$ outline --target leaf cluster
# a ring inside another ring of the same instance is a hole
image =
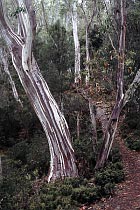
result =
[[[22,12],[25,13],[26,11],[27,10],[23,7],[17,7],[15,11],[11,13],[11,15],[9,16],[17,18],[18,14]]]

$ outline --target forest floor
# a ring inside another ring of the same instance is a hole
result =
[[[116,186],[114,195],[110,196],[109,198],[105,198],[96,204],[90,206],[90,207],[84,209],[91,210],[140,210],[140,152],[133,151],[127,148],[122,138],[118,127],[118,130],[116,134],[116,138],[115,138],[118,142],[120,149],[124,169],[125,177],[125,181],[117,185]]]

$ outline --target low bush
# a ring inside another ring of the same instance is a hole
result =
[[[138,109],[138,107],[139,101],[138,103],[134,103],[137,102],[133,100],[128,103],[125,115],[125,118],[121,127],[121,132],[122,136],[124,139],[126,145],[129,149],[137,151],[140,151],[140,138],[139,140],[140,132],[140,113]],[[138,97],[137,99],[139,99]]]
[[[0,192],[3,199],[1,205],[3,210],[22,210],[26,209],[31,210],[60,210],[58,209],[67,210],[78,210],[81,205],[93,203],[98,200],[103,196],[107,196],[113,193],[114,189],[116,183],[121,182],[124,178],[124,174],[122,170],[122,165],[120,162],[111,163],[103,169],[95,173],[94,179],[78,178],[73,179],[68,178],[63,181],[58,181],[54,183],[48,183],[50,184],[44,182],[40,188],[34,180],[34,186],[32,180],[28,178],[27,173],[26,176],[20,168],[12,174],[11,178],[7,177],[4,178],[3,182],[0,187]]]
[[[101,187],[100,192],[101,195],[104,196],[111,194],[112,194],[115,184],[120,182],[124,180],[124,173],[122,169],[123,168],[121,163],[119,162],[115,162],[117,163],[111,163],[106,167],[105,168],[100,170],[95,173],[95,184]]]
[[[135,139],[134,135],[133,137],[129,137],[125,139],[125,142],[128,148],[132,149],[130,150],[140,151],[140,139]]]
[[[19,142],[20,143],[14,145],[9,154],[8,165],[8,171],[5,175],[1,184],[0,189],[0,193],[2,198],[1,203],[1,208],[4,210],[63,210],[78,210],[81,205],[87,205],[96,201],[100,199],[104,196],[108,196],[113,193],[114,188],[115,184],[123,180],[124,179],[123,168],[121,162],[121,158],[118,147],[113,148],[110,155],[108,165],[104,169],[94,172],[95,158],[93,155],[93,151],[91,148],[91,142],[86,142],[86,138],[81,141],[75,140],[76,155],[78,156],[77,160],[77,164],[81,165],[80,177],[76,178],[68,178],[62,181],[60,180],[54,183],[46,183],[43,179],[47,174],[49,166],[49,152],[48,147],[46,144],[46,140],[41,133],[35,133],[34,137],[31,141],[27,140]],[[85,173],[81,172],[85,170]],[[41,183],[39,180],[41,177]]]
[[[109,156],[109,160],[114,163],[122,161],[121,160],[121,154],[120,153],[119,148],[117,145],[113,147],[111,151]]]

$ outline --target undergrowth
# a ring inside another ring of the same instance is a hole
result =
[[[32,146],[26,155],[27,143],[26,141],[25,148],[22,141],[22,147],[20,145],[20,149],[22,148],[22,158],[20,155],[20,161],[19,163],[19,154],[17,159],[17,152],[15,157],[11,156],[12,159],[7,160],[11,167],[8,174],[4,177],[0,187],[1,205],[1,210],[66,210],[78,210],[80,206],[84,205],[88,205],[104,197],[111,195],[114,191],[115,184],[121,182],[124,178],[123,168],[121,163],[121,159],[118,148],[115,147],[112,151],[110,156],[109,161],[105,168],[97,171],[86,177],[81,175],[80,177],[72,179],[68,178],[62,181],[60,180],[54,183],[47,183],[42,179],[38,180],[39,174],[38,176],[39,169],[38,165],[42,158],[42,156],[38,154],[36,158],[38,160],[35,167],[35,163],[33,164],[33,168],[31,168],[30,164],[30,159],[29,157],[33,151]],[[16,148],[13,148],[19,150],[16,144]],[[23,152],[24,149],[26,150]]]
[[[140,113],[138,112],[137,111],[134,107],[133,105],[133,109],[131,108],[126,114],[126,116],[121,127],[121,134],[124,140],[127,147],[132,150],[139,151],[140,151]]]

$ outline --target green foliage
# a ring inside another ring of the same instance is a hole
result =
[[[120,162],[116,162],[115,164],[112,163],[108,165],[105,169],[101,169],[101,170],[95,173],[95,183],[100,186],[101,186],[101,188],[100,192],[103,196],[106,195],[111,194],[113,191],[115,184],[116,183],[118,183],[124,180],[124,174],[122,170],[122,164]]]
[[[122,161],[121,160],[121,155],[119,149],[120,148],[116,145],[117,146],[113,147],[111,151],[109,156],[109,160],[114,163]]]
[[[44,160],[44,156],[47,151],[44,148],[44,141],[43,136],[36,134],[32,142],[24,141],[26,142],[21,142],[14,146],[10,154],[9,165],[8,173],[5,175],[0,187],[0,194],[3,199],[1,205],[3,210],[22,210],[26,209],[31,210],[56,210],[60,209],[64,210],[78,210],[82,204],[88,204],[93,203],[98,200],[103,196],[108,196],[114,192],[115,183],[121,182],[124,178],[123,168],[120,159],[118,148],[114,148],[110,156],[110,160],[113,160],[103,169],[94,173],[90,179],[84,177],[72,178],[67,178],[63,181],[59,180],[54,183],[49,183],[49,184],[42,180],[36,180],[39,176],[39,172],[44,171],[39,166],[41,167],[41,163],[49,161],[47,156]],[[48,170],[46,166],[46,175]],[[85,155],[84,152],[80,155]],[[41,176],[44,175],[43,172]]]
[[[139,107],[140,101],[139,97],[140,89],[138,88],[133,98],[128,104],[126,110],[126,116],[121,127],[121,130],[122,136],[125,140],[125,143],[128,148],[132,150],[139,151],[140,151],[140,137],[139,139],[140,133],[140,105]]]
[[[0,96],[2,97],[2,101],[0,104],[0,142],[1,142],[0,146],[3,147],[11,147],[15,144],[20,142],[28,138],[28,140],[32,138],[34,134],[34,130],[42,131],[42,129],[38,119],[30,105],[25,94],[22,89],[19,92],[21,101],[23,102],[23,108],[17,103],[13,96],[13,94],[10,86],[4,81],[0,84]],[[14,79],[17,81],[17,78]]]
[[[73,71],[74,65],[74,51],[73,40],[71,35],[72,34],[67,32],[65,28],[61,26],[60,21],[58,21],[53,25],[49,26],[48,30],[47,41],[40,38],[38,34],[38,37],[37,35],[34,44],[34,53],[40,68],[42,72],[44,77],[48,83],[49,87],[54,94],[58,94],[62,93],[69,88],[73,75],[69,72]]]
[[[21,128],[19,119],[16,119],[15,116],[15,111],[13,111],[14,109],[14,103],[9,103],[9,105],[4,107],[0,108],[0,130],[1,136],[0,134],[1,147],[2,145],[5,146],[12,146],[14,143],[14,139],[17,139],[18,135],[18,133],[20,129]]]
[[[11,17],[12,16],[16,18],[17,18],[18,14],[22,12],[26,12],[26,9],[23,7],[17,7],[15,11],[11,13]]]
[[[140,48],[140,38],[139,40],[140,32],[140,2],[137,0],[134,2],[136,3],[129,1],[129,5],[127,13],[127,25],[126,42],[127,50],[136,52],[135,53],[135,56],[133,56],[134,60],[133,61],[134,65],[132,66],[134,67],[133,70],[136,70],[140,68],[140,64],[139,57],[137,53],[139,52]]]
[[[96,161],[95,160],[96,156],[94,155],[97,155],[93,153],[93,147],[92,143],[93,145],[92,139],[89,138],[85,136],[85,138],[76,139],[74,142],[74,146],[76,157],[78,169],[80,175],[84,177],[89,178],[93,173]],[[88,150],[88,154],[87,152]]]
[[[29,141],[25,140],[20,142],[13,146],[10,150],[10,157],[13,161],[13,163],[15,166],[16,167],[21,168],[21,170],[26,171],[28,175],[28,178],[32,179],[42,177],[42,176],[47,174],[49,166],[49,162],[50,158],[48,145],[45,134],[41,133],[35,133],[33,138]]]
[[[134,139],[134,137],[129,137],[125,139],[125,142],[128,148],[130,148],[132,150],[140,151],[140,139]]]
[[[102,31],[97,28],[94,29],[92,29],[89,34],[90,44],[90,50],[93,51],[95,50],[96,51],[102,46],[103,42],[103,34],[100,32]]]
[[[11,150],[11,158],[14,160],[20,161],[25,164],[26,163],[27,163],[26,155],[28,154],[29,146],[28,142],[26,141],[22,141],[18,143],[13,146]]]

